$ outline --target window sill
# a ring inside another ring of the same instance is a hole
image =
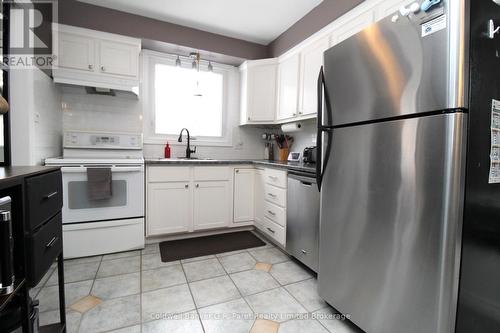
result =
[[[204,140],[198,139],[196,140],[191,140],[190,143],[191,146],[197,146],[218,147],[233,147],[233,143],[228,141],[222,140]],[[181,143],[177,142],[177,138],[166,137],[164,138],[144,138],[143,144],[165,145],[168,140],[170,146],[186,146],[186,138]]]

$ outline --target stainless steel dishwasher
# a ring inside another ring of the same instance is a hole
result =
[[[319,225],[320,195],[316,183],[315,175],[310,173],[293,171],[289,171],[288,176],[287,201],[286,251],[314,271],[318,272],[319,233]]]

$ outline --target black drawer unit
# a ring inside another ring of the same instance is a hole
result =
[[[29,178],[26,180],[27,194],[27,204],[28,208],[27,213],[27,228],[32,231],[34,230],[62,209],[62,181],[61,172],[57,171]]]
[[[61,211],[51,219],[34,233],[29,237],[27,256],[28,254],[28,275],[27,279],[30,286],[35,286],[42,278],[56,258],[62,251],[62,220]]]

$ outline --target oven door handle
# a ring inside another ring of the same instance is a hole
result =
[[[136,167],[111,167],[111,171],[114,173],[131,172],[138,172],[143,171],[143,168],[140,166]],[[80,173],[85,172],[87,171],[87,167],[62,167],[61,170],[64,173]]]

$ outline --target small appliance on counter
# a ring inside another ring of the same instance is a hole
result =
[[[303,162],[306,163],[316,163],[317,153],[317,147],[315,146],[313,147],[306,147],[303,152]]]

